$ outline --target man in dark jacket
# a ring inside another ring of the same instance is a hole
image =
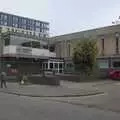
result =
[[[3,72],[1,74],[1,88],[3,88],[3,84],[5,88],[7,88],[6,81],[6,74],[7,73]]]

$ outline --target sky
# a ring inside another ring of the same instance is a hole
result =
[[[112,21],[113,21],[117,20],[120,15],[120,0],[0,0],[0,11],[6,12],[22,16],[33,18],[40,20],[49,22],[50,24],[50,36],[54,36],[59,35],[76,32],[105,26],[112,25]]]

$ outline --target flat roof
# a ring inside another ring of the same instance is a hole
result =
[[[69,40],[83,38],[89,36],[94,36],[107,34],[112,33],[120,32],[120,24],[116,25],[114,25],[102,27],[88,30],[84,30],[84,31],[77,32],[66,34],[61,35],[57,36],[50,37],[50,40],[59,41],[65,40]]]
[[[0,14],[4,14],[13,16],[22,18],[27,19],[28,19],[41,22],[44,23],[49,24],[49,22],[39,20],[27,17],[16,15],[11,13],[1,12],[0,10]]]

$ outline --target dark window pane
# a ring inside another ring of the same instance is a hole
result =
[[[59,66],[59,68],[62,68],[62,63],[60,63]]]
[[[58,68],[58,63],[55,63],[55,68]]]
[[[119,67],[120,69],[120,62],[118,60],[117,62],[113,62],[113,67]]]
[[[50,68],[53,68],[53,63],[50,63]]]

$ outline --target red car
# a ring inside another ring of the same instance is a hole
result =
[[[111,69],[109,72],[109,77],[112,79],[120,79],[120,69]]]

